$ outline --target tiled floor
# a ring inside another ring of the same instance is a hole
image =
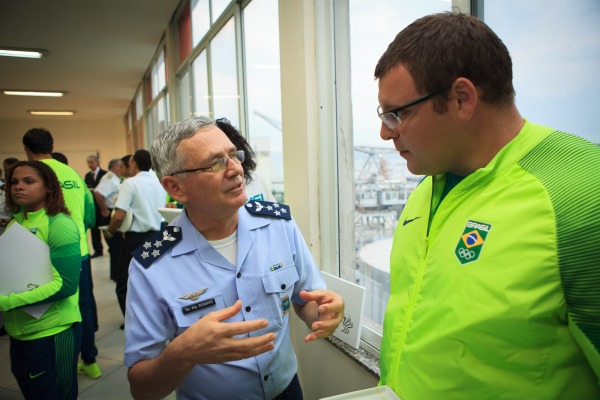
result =
[[[115,283],[109,279],[109,258],[106,252],[105,256],[92,259],[92,269],[94,284],[94,292],[98,309],[99,329],[96,333],[96,340],[99,351],[97,361],[103,373],[99,379],[93,380],[81,375],[78,376],[79,394],[79,399],[85,400],[100,399],[131,399],[127,377],[127,368],[123,364],[124,332],[118,328],[124,321],[114,293]],[[10,370],[9,351],[9,340],[7,335],[2,335],[0,339],[0,400],[22,399],[18,386]],[[166,399],[175,399],[174,393]]]

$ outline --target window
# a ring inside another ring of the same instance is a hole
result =
[[[253,0],[244,10],[244,31],[245,61],[244,68],[246,76],[246,102],[249,142],[256,155],[257,169],[256,173],[267,182],[271,184],[271,188],[279,202],[283,202],[283,160],[281,110],[281,96],[279,42],[278,7],[277,0]]]
[[[197,116],[202,115],[210,116],[210,96],[208,86],[208,71],[206,51],[204,49],[192,63],[193,79],[193,114]]]
[[[231,18],[215,37],[211,42],[210,46],[213,101],[214,118],[227,117],[234,126],[239,127],[240,120],[239,117],[239,94],[238,90],[235,31],[235,23],[234,18]]]
[[[277,0],[255,0],[247,2],[243,11],[239,3],[226,0],[191,0],[191,29],[194,47],[188,59],[182,60],[178,77],[178,87],[182,93],[178,93],[179,106],[178,115],[182,119],[192,115],[207,115],[214,119],[225,117],[246,136],[256,155],[257,170],[256,174],[270,184],[274,195],[279,201],[283,201],[283,154],[281,116],[281,94],[279,48],[279,20]],[[178,20],[180,32],[185,32],[185,17]],[[240,35],[239,31],[243,25],[244,32]],[[213,19],[207,18],[210,10]],[[243,39],[243,43],[238,42],[238,37]]]
[[[149,106],[147,110],[146,129],[145,143],[148,148],[155,138],[165,129],[168,124],[169,110],[169,104],[166,89],[167,80],[166,77],[166,68],[165,51],[162,45],[152,65],[149,79],[150,93],[151,97]]]
[[[192,26],[192,46],[195,47],[199,44],[202,38],[203,38],[210,28],[209,0],[192,0],[191,4]]]
[[[190,75],[189,70],[183,74],[181,78],[178,82],[178,97],[179,101],[178,106],[178,111],[179,119],[182,120],[188,118],[192,115],[190,107],[191,102],[190,79]]]
[[[152,68],[151,77],[152,99],[155,99],[166,86],[166,72],[165,53],[163,48],[159,54],[159,55]]]
[[[230,2],[230,0],[212,0],[211,3],[211,9],[212,21],[213,23],[219,18]]]
[[[600,68],[600,3],[596,0],[581,0],[562,7],[549,7],[547,2],[540,0],[532,0],[525,2],[514,0],[507,0],[502,2],[486,1],[483,8],[483,19],[497,34],[507,46],[513,62],[514,83],[517,104],[522,116],[534,122],[569,132],[600,144],[600,134],[594,117],[597,113],[600,102],[600,80],[597,75]]]
[[[366,287],[363,338],[375,347],[379,347],[384,314],[389,296],[389,258],[393,234],[398,219],[408,196],[420,179],[409,172],[403,159],[399,156],[392,143],[384,141],[379,137],[380,121],[376,113],[378,87],[373,75],[376,63],[399,31],[419,17],[436,12],[450,11],[453,3],[443,0],[420,1],[402,0],[387,0],[375,2],[364,0],[351,0],[335,8],[336,14],[347,13],[347,17],[336,15],[336,21],[342,21],[341,25],[336,23],[336,69],[339,145],[339,167],[340,181],[346,179],[354,181],[354,196],[340,192],[340,206],[350,198],[354,200],[353,218],[340,214],[340,277]],[[349,158],[354,171],[346,172]],[[344,143],[352,143],[351,149]]]

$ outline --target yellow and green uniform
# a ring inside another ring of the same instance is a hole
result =
[[[600,399],[600,153],[600,147],[571,135],[526,122],[519,135],[501,150],[488,165],[463,178],[443,197],[446,176],[427,177],[413,192],[398,222],[391,254],[391,293],[385,316],[381,354],[381,383],[390,386],[403,400],[424,399]]]
[[[68,329],[73,323],[82,321],[78,303],[78,290],[81,261],[78,230],[74,222],[68,215],[60,213],[53,217],[48,217],[43,209],[29,214],[26,220],[22,211],[15,215],[9,226],[14,223],[18,223],[49,245],[52,268],[53,280],[30,291],[0,296],[0,311],[4,312],[5,327],[8,334],[12,337],[19,340],[30,340],[50,336]],[[23,311],[22,307],[29,305],[45,304],[52,303],[51,307],[38,319]],[[25,248],[18,251],[27,251]]]
[[[61,186],[66,207],[69,211],[72,218],[76,223],[80,231],[80,248],[82,257],[89,255],[89,251],[86,232],[87,230],[95,225],[95,213],[94,198],[92,194],[81,177],[70,167],[54,159],[42,159],[41,161],[50,166],[57,176]]]

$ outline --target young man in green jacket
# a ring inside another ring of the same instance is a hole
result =
[[[95,224],[95,214],[94,197],[79,174],[72,168],[52,158],[51,154],[53,150],[53,137],[48,130],[41,128],[34,128],[27,131],[23,138],[24,149],[28,159],[41,161],[51,167],[56,174],[60,183],[67,208],[80,231],[81,269],[79,293],[79,302],[82,319],[82,336],[81,355],[82,361],[78,367],[79,372],[93,379],[101,377],[101,371],[96,361],[98,351],[95,342],[95,332],[98,328],[97,309],[93,291],[93,284],[89,251],[86,231]]]
[[[575,136],[529,122],[522,117],[515,106],[511,60],[505,45],[481,20],[462,14],[444,13],[420,18],[397,35],[377,64],[375,75],[378,80],[382,139],[392,141],[412,173],[426,176],[410,197],[397,225],[391,256],[391,289],[385,318],[381,354],[381,383],[389,386],[403,399],[600,399],[600,260],[600,147]]]

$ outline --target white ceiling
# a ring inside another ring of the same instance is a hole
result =
[[[123,118],[175,10],[181,0],[0,0],[0,47],[46,49],[49,53],[48,58],[34,59],[0,57],[0,89],[49,90],[68,91],[67,95],[61,98],[52,98],[9,96],[0,93],[0,120],[34,120],[40,117],[30,116],[27,111],[31,109],[64,110],[76,110],[75,117],[53,117],[71,120],[95,120]]]

